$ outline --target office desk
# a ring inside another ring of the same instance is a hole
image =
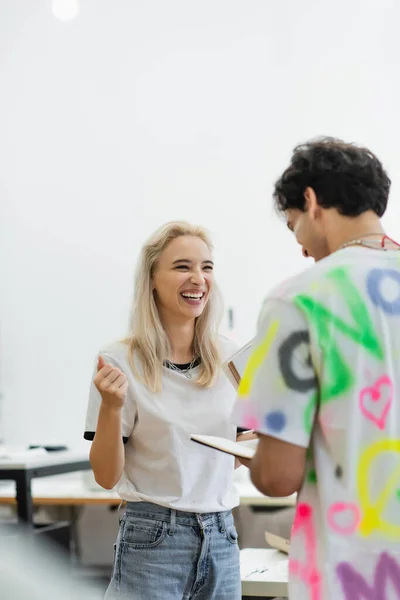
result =
[[[269,497],[264,495],[256,489],[249,479],[248,480],[236,481],[235,483],[240,495],[240,505],[245,505],[253,507],[268,509],[293,507],[296,506],[297,494],[286,497]]]
[[[72,539],[74,544],[74,558],[79,561],[83,552],[82,545],[77,529],[79,515],[83,513],[84,507],[93,506],[101,506],[118,508],[122,501],[116,492],[104,490],[99,487],[89,487],[85,479],[89,476],[88,472],[76,472],[59,475],[54,475],[50,477],[44,477],[32,480],[31,495],[33,506],[54,507],[59,507],[63,509],[56,518],[67,519],[71,524]],[[260,508],[267,511],[295,505],[296,497],[282,498],[271,498],[263,496],[251,483],[247,478],[235,482],[239,492],[241,505]],[[0,505],[16,506],[16,486],[14,482],[0,482]],[[237,525],[240,529],[240,518],[237,514]]]
[[[242,598],[248,600],[255,600],[279,597],[287,597],[288,593],[288,556],[274,549],[254,549],[248,548],[240,551],[240,563],[242,587]]]
[[[32,497],[34,506],[73,506],[96,505],[114,505],[118,506],[122,501],[116,492],[101,489],[97,490],[93,490],[87,487],[83,479],[83,473],[73,473],[75,474],[48,477],[32,481]],[[16,502],[15,491],[15,487],[11,482],[8,486],[0,487],[0,504],[14,505]]]
[[[33,510],[32,487],[32,479],[84,470],[90,468],[88,453],[68,451],[61,452],[53,452],[43,456],[26,459],[22,461],[19,459],[0,459],[0,480],[11,480],[15,482],[16,489],[13,496],[14,502],[17,502],[17,510],[18,520],[33,526]]]
[[[75,473],[71,475],[54,476],[32,481],[32,499],[34,505],[56,505],[60,506],[87,505],[119,505],[122,501],[116,492],[100,489],[91,489],[85,484],[82,473]],[[285,498],[276,498],[266,497],[257,490],[249,480],[234,482],[239,492],[241,505],[269,508],[283,508],[296,505],[296,495]],[[0,504],[7,504],[11,505],[16,503],[15,486],[11,483],[5,486],[0,486]]]

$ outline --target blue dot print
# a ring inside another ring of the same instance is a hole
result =
[[[396,299],[392,300],[389,300],[384,297],[381,290],[381,283],[386,279],[390,279],[397,283],[398,291],[400,292],[400,275],[397,270],[389,269],[374,269],[368,274],[367,285],[367,289],[373,303],[384,310],[388,314],[396,315],[400,314],[400,293],[398,294]]]
[[[265,419],[266,425],[269,430],[275,432],[281,432],[285,428],[286,424],[286,418],[285,414],[281,411],[274,411],[266,414]]]

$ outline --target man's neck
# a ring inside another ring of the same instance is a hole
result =
[[[193,346],[195,326],[195,320],[193,319],[184,322],[174,321],[164,322],[163,325],[168,337],[171,349],[171,355],[167,358],[172,362],[178,364],[184,364],[190,362],[193,358]]]
[[[345,244],[360,239],[368,241],[380,241],[385,232],[379,219],[375,213],[370,211],[357,217],[352,218],[348,217],[344,217],[338,214],[332,214],[327,231],[327,240],[330,253],[337,251],[341,247]]]

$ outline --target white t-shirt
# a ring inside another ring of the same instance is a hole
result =
[[[338,251],[305,272],[285,283],[268,297],[261,312],[253,356],[243,377],[235,410],[235,421],[241,425],[296,445],[309,448],[304,484],[300,492],[291,539],[289,597],[295,600],[400,600],[400,256],[400,252],[353,247]]]
[[[125,445],[125,465],[123,473],[115,489],[125,501],[145,501],[179,510],[200,513],[227,511],[238,505],[238,495],[233,482],[234,457],[199,444],[189,439],[192,433],[220,436],[232,440],[236,440],[236,427],[230,422],[236,395],[235,390],[222,370],[211,388],[198,387],[195,383],[201,367],[192,369],[193,379],[187,379],[183,373],[164,367],[161,393],[153,393],[136,379],[128,362],[128,345],[118,342],[104,349],[100,353],[106,362],[113,364],[124,372],[128,379],[129,386],[122,416],[122,428]],[[92,380],[85,429],[85,439],[93,439],[96,429],[101,397]],[[219,337],[221,358],[225,360],[237,351],[237,344],[223,335]]]

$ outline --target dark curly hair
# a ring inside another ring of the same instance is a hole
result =
[[[357,216],[369,210],[381,217],[386,210],[391,182],[381,163],[374,154],[367,149],[332,138],[324,138],[310,141],[295,148],[292,155],[291,164],[276,183],[273,196],[277,210],[282,212],[288,209],[296,209],[305,210],[304,192],[308,186],[315,191],[319,205],[325,208],[335,208],[341,214],[347,216]]]

